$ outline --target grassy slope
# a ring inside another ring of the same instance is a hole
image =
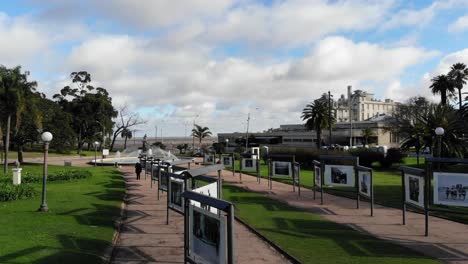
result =
[[[438,263],[437,261],[426,258],[406,248],[363,234],[341,225],[328,221],[317,215],[300,210],[266,197],[260,194],[251,192],[232,186],[223,186],[223,198],[236,204],[236,215],[248,223],[261,233],[277,244],[289,253],[305,263],[378,263],[382,264],[391,263]]]
[[[92,172],[93,176],[89,179],[60,183],[52,183],[48,184],[47,200],[50,211],[46,213],[40,213],[36,211],[40,205],[41,199],[40,195],[32,199],[0,203],[0,242],[0,263],[100,263],[100,256],[111,241],[114,231],[114,221],[119,215],[125,189],[124,181],[120,173],[114,168],[85,168]],[[41,171],[42,166],[28,166],[23,169],[36,173]],[[48,166],[51,173],[66,168],[55,166]],[[35,187],[39,192],[42,186],[35,183]],[[84,169],[73,167],[67,167],[73,169]]]

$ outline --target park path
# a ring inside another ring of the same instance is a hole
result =
[[[170,211],[170,220],[169,225],[166,225],[166,193],[161,194],[160,200],[157,200],[157,188],[150,189],[150,176],[145,180],[144,172],[139,182],[136,178],[132,167],[122,167],[121,170],[124,174],[127,189],[125,215],[126,215],[113,254],[111,263],[117,264],[124,263],[130,264],[135,263],[183,263],[183,218],[180,214]],[[241,224],[236,221],[235,226],[235,263],[290,263],[286,259],[275,250]]]
[[[407,212],[406,225],[402,225],[402,211],[397,209],[374,205],[374,217],[370,217],[370,204],[361,201],[360,209],[356,209],[356,201],[351,199],[328,194],[324,194],[324,204],[320,206],[320,193],[316,192],[316,200],[313,199],[313,191],[301,187],[301,196],[298,197],[297,188],[295,193],[292,186],[278,182],[274,182],[270,191],[267,180],[262,178],[259,184],[256,177],[242,173],[242,183],[237,172],[234,177],[231,171],[223,170],[222,175],[224,182],[256,192],[263,193],[269,197],[320,215],[332,221],[346,225],[358,231],[368,233],[374,236],[394,242],[413,249],[424,254],[448,263],[457,264],[468,264],[468,226],[463,224],[435,217],[429,217],[429,237],[424,237],[424,215],[411,212]]]

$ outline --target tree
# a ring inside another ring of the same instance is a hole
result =
[[[27,102],[30,94],[35,93],[37,85],[36,81],[30,82],[26,79],[30,72],[21,72],[21,66],[16,66],[15,68],[9,69],[4,66],[0,66],[0,125],[4,139],[4,173],[7,173],[8,169],[8,156],[11,132],[12,117],[14,116],[15,132],[17,132],[21,124],[22,113],[26,110]]]
[[[195,128],[192,129],[192,136],[199,139],[199,145],[201,145],[202,138],[203,139],[207,137],[209,137],[213,134],[209,131],[209,128],[207,127],[202,127],[196,124],[194,124]]]
[[[89,148],[93,141],[99,140],[102,143],[106,134],[110,134],[113,126],[113,118],[117,117],[117,112],[112,105],[112,99],[106,89],[100,87],[96,88],[88,84],[91,82],[91,75],[85,71],[73,72],[69,75],[72,81],[78,87],[73,89],[69,86],[65,86],[59,93],[53,96],[64,111],[70,113],[73,118],[73,127],[78,137],[78,153],[81,154],[83,145],[87,142]]]
[[[333,125],[335,121],[335,117],[333,116],[329,117],[328,112],[328,108],[329,106],[327,101],[322,99],[316,99],[314,102],[307,104],[305,108],[303,109],[301,117],[303,121],[306,121],[305,126],[310,130],[314,130],[317,135],[317,147],[320,149],[322,145],[322,130],[328,128],[329,124]]]
[[[124,149],[126,149],[127,139],[131,139],[132,137],[132,131],[127,128],[124,128],[121,133],[121,137],[125,139],[124,144]]]
[[[430,87],[433,94],[440,94],[441,98],[441,104],[446,106],[447,102],[447,97],[453,95],[455,91],[454,82],[446,75],[442,74],[432,79],[432,83]]]
[[[118,111],[118,115],[116,119],[115,117],[114,124],[113,136],[112,141],[110,147],[110,151],[112,151],[113,150],[116,138],[125,130],[130,130],[130,128],[146,123],[146,121],[141,120],[137,113],[128,113],[127,108],[127,106],[122,106]]]
[[[458,90],[459,94],[459,109],[462,109],[462,95],[461,91],[463,88],[464,83],[465,85],[468,78],[468,70],[465,64],[463,63],[457,63],[453,65],[452,65],[451,69],[448,75],[450,79],[451,79],[455,86]]]
[[[180,154],[181,154],[185,153],[185,149],[186,149],[188,145],[186,144],[179,144],[175,147],[179,150]]]
[[[365,145],[369,145],[368,144],[370,138],[375,136],[374,130],[373,129],[368,127],[368,128],[363,129],[361,133],[362,133],[362,136],[364,140]]]

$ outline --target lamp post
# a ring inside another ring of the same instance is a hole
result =
[[[441,157],[442,153],[441,154],[442,150],[442,136],[443,136],[445,131],[444,130],[442,127],[437,127],[435,130],[435,134],[437,135],[438,139],[438,156]]]
[[[94,165],[96,168],[97,164],[97,148],[99,144],[99,142],[97,141],[94,142],[95,152],[95,160]]]
[[[227,154],[228,151],[227,150],[229,142],[229,139],[226,138],[225,140],[225,144],[226,148],[225,146],[225,151]]]
[[[49,142],[52,140],[53,136],[50,132],[44,132],[41,134],[41,138],[44,143],[44,157],[43,172],[43,176],[42,197],[42,202],[38,211],[44,212],[48,212],[48,208],[46,200],[46,193],[47,173],[48,173],[47,168],[47,161],[49,146]]]

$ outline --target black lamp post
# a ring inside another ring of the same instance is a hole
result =
[[[94,165],[96,168],[97,164],[97,148],[99,144],[99,142],[97,141],[94,142],[95,152],[95,156]]]
[[[46,200],[46,193],[47,173],[48,173],[47,168],[47,162],[49,146],[49,142],[52,140],[53,136],[50,132],[46,132],[42,133],[41,138],[44,143],[44,157],[43,172],[43,176],[42,197],[42,202],[38,211],[44,212],[48,212],[48,208]]]

